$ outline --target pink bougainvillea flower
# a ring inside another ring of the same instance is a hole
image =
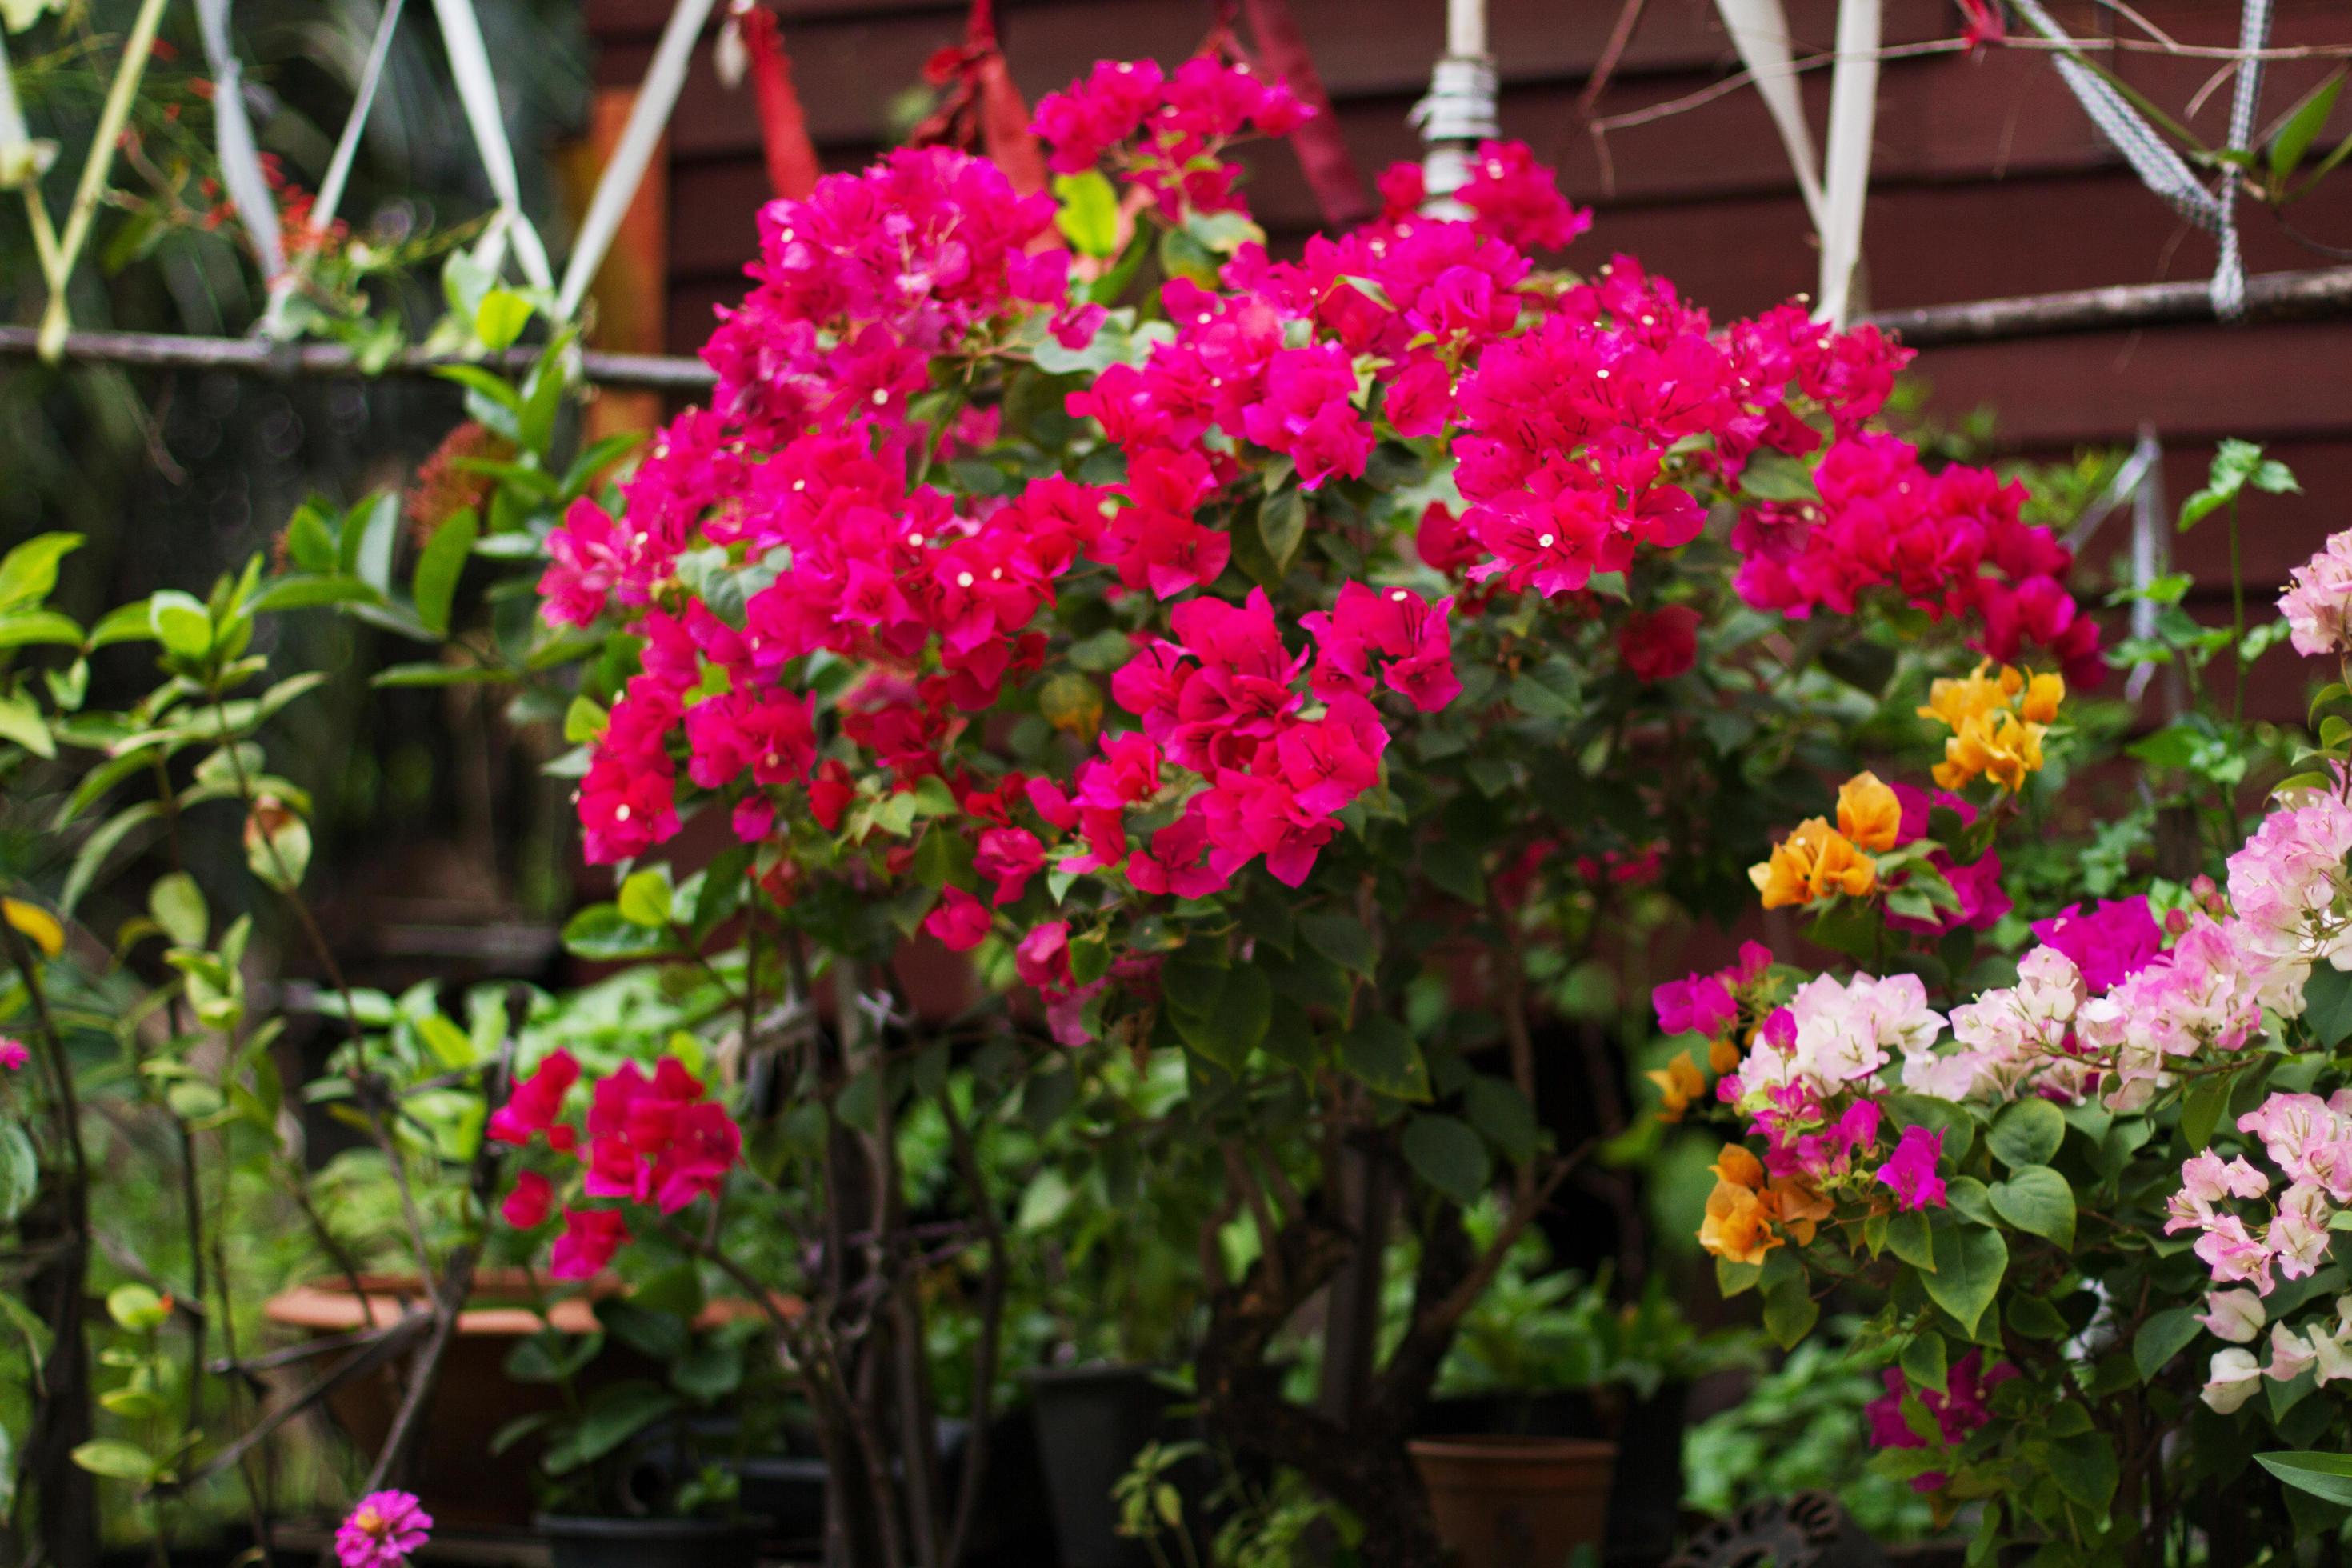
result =
[[[28,1048],[21,1040],[13,1037],[0,1037],[0,1069],[11,1072],[21,1070],[28,1064],[30,1058]]]
[[[952,951],[963,952],[978,946],[990,931],[989,910],[971,893],[953,886],[943,888],[940,900],[925,919],[923,929]]]
[[[1944,1131],[1913,1124],[1902,1131],[1894,1152],[1876,1173],[1875,1180],[1892,1189],[1901,1208],[1913,1211],[1932,1206],[1942,1206],[1946,1201],[1946,1181],[1936,1172],[1944,1140]]]
[[[1699,613],[1688,605],[1671,605],[1629,616],[1617,632],[1616,646],[1626,668],[1635,679],[1649,684],[1670,679],[1687,671],[1696,663]]]
[[[551,1248],[550,1274],[557,1279],[581,1279],[592,1278],[608,1266],[618,1248],[631,1238],[623,1211],[616,1209],[562,1209],[562,1230]]]
[[[535,1135],[550,1132],[557,1123],[565,1097],[580,1076],[579,1065],[568,1051],[559,1048],[548,1053],[533,1072],[515,1084],[507,1102],[489,1117],[487,1135],[496,1142],[519,1146],[528,1144]]]
[[[552,1184],[546,1176],[537,1172],[526,1171],[519,1175],[514,1187],[503,1201],[500,1213],[507,1225],[518,1229],[533,1229],[544,1223],[550,1214],[552,1203]]]
[[[334,1539],[335,1552],[342,1568],[403,1568],[412,1554],[425,1545],[434,1521],[415,1495],[404,1491],[384,1490],[364,1496],[339,1526]]]

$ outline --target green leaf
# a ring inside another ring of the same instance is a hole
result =
[[[1427,1068],[1417,1044],[1398,1020],[1368,1010],[1339,1041],[1339,1060],[1346,1070],[1377,1092],[1396,1099],[1425,1103],[1431,1097]]]
[[[1536,1113],[1525,1096],[1507,1079],[1482,1075],[1471,1080],[1464,1094],[1464,1110],[1468,1121],[1513,1163],[1523,1163],[1534,1157],[1540,1145],[1540,1131]]]
[[[12,1120],[0,1123],[0,1225],[13,1223],[30,1204],[37,1190],[39,1177],[38,1156],[24,1123]]]
[[[1769,449],[1761,449],[1751,455],[1740,471],[1739,487],[1751,498],[1762,501],[1791,503],[1818,500],[1819,494],[1811,465],[1797,458]]]
[[[1264,971],[1253,965],[1229,969],[1213,1003],[1202,1012],[1171,1008],[1171,1016],[1179,1035],[1187,1046],[1228,1070],[1237,1071],[1252,1051],[1265,1040],[1272,1017],[1273,998],[1271,984]]]
[[[2038,1097],[2021,1100],[2007,1107],[1994,1121],[1986,1138],[1989,1149],[2003,1164],[2012,1168],[2046,1164],[2063,1142],[2065,1128],[2063,1114],[2055,1104]]]
[[[614,903],[602,903],[581,910],[567,921],[562,932],[564,948],[576,956],[599,962],[653,957],[675,951],[668,932],[650,931],[625,919]]]
[[[1765,1289],[1763,1297],[1763,1323],[1768,1333],[1782,1350],[1791,1349],[1812,1329],[1820,1315],[1819,1303],[1812,1298],[1807,1276],[1800,1269],[1775,1281]]]
[[[1117,246],[1118,203],[1117,192],[1100,171],[1087,170],[1076,174],[1055,175],[1052,181],[1053,192],[1059,205],[1055,222],[1075,250],[1087,257],[1102,258],[1110,256]]]
[[[446,1069],[458,1069],[472,1066],[480,1056],[472,1037],[449,1019],[437,1013],[430,1013],[416,1020],[416,1027],[427,1047]]]
[[[1475,1203],[1486,1190],[1493,1170],[1485,1142],[1469,1124],[1450,1115],[1422,1114],[1411,1118],[1402,1134],[1402,1149],[1408,1164],[1430,1185],[1465,1206]]]
[[[1993,1211],[2011,1226],[2071,1249],[2076,1223],[2076,1207],[2071,1185],[2056,1172],[2044,1164],[2018,1167],[2007,1180],[1992,1184],[1989,1195]]]
[[[475,332],[485,346],[494,352],[501,352],[512,346],[530,320],[533,309],[529,300],[518,291],[495,287],[483,294],[472,318]]]
[[[681,1405],[677,1395],[651,1383],[632,1382],[617,1384],[600,1391],[591,1401],[575,1429],[549,1449],[541,1463],[550,1475],[562,1475],[603,1458],[676,1411]]]
[[[2228,1107],[2233,1086],[2234,1073],[2211,1074],[2200,1080],[2185,1100],[2179,1127],[2180,1133],[2188,1147],[2199,1151],[2210,1146],[2215,1131]]]
[[[2150,1381],[2204,1331],[2195,1312],[2186,1306],[2167,1309],[2150,1315],[2140,1325],[2134,1337],[2133,1358],[2143,1382]]]
[[[1272,577],[1277,582],[1286,574],[1306,533],[1307,510],[1304,495],[1295,487],[1288,486],[1264,499],[1255,514],[1260,541],[1272,569]]]
[[[128,1331],[143,1331],[159,1327],[169,1320],[170,1310],[158,1292],[144,1284],[127,1283],[114,1288],[105,1298],[109,1315],[117,1325]]]
[[[256,595],[247,607],[257,614],[361,602],[383,605],[383,595],[364,582],[353,577],[329,575],[291,575],[276,580]]]
[[[214,633],[210,614],[205,605],[192,595],[176,590],[163,590],[150,596],[148,613],[151,629],[168,653],[183,660],[200,660],[212,650]]]
[[[413,592],[418,619],[436,637],[447,633],[457,583],[478,534],[478,521],[470,508],[453,514],[439,526],[421,554],[414,574]]]
[[[194,949],[202,948],[209,931],[209,916],[205,898],[193,877],[184,872],[173,872],[158,879],[151,887],[148,902],[149,911],[175,945]]]
[[[1946,1390],[1948,1374],[1948,1356],[1946,1342],[1941,1334],[1930,1330],[1913,1335],[1904,1345],[1900,1357],[1900,1367],[1912,1384],[1940,1394]]]
[[[2258,1463],[2282,1482],[2338,1505],[2352,1507],[2352,1454],[2305,1452],[2265,1452],[2254,1456]]]
[[[0,611],[15,609],[44,599],[57,584],[60,560],[85,542],[82,535],[69,532],[51,532],[37,535],[9,551],[0,561]]]
[[[38,645],[72,647],[81,644],[84,634],[79,624],[65,615],[47,609],[22,609],[0,614],[0,648]]]
[[[1955,1225],[1935,1226],[1936,1272],[1920,1277],[1928,1297],[1951,1316],[1971,1338],[1986,1310],[1995,1297],[2008,1264],[2009,1254],[2005,1242],[1997,1231],[1976,1226]]]
[[[1899,1259],[1916,1268],[1933,1273],[1937,1267],[1933,1237],[1927,1215],[1922,1210],[1895,1213],[1888,1221],[1886,1235],[1889,1247]]]
[[[409,662],[387,667],[371,678],[371,686],[390,689],[435,688],[473,684],[507,683],[519,678],[509,670],[489,666],[432,662]]]
[[[2052,1478],[2065,1497],[2089,1510],[2104,1512],[2112,1499],[2118,1480],[2118,1464],[2111,1440],[2096,1430],[2049,1443],[2047,1465]]]
[[[71,1458],[77,1466],[98,1476],[144,1485],[158,1475],[157,1461],[138,1446],[120,1439],[99,1439],[81,1444],[72,1450]]]
[[[2333,1049],[2352,1036],[2352,973],[2336,969],[2331,964],[2314,964],[2305,984],[2304,1022],[2322,1046]]]
[[[623,918],[635,926],[656,929],[667,928],[672,916],[672,890],[667,867],[638,870],[625,879],[617,895],[616,905]]]
[[[102,869],[108,858],[133,830],[145,824],[161,820],[164,814],[162,803],[148,799],[125,808],[92,833],[79,849],[60,893],[58,908],[61,914],[71,914]]]
[[[1297,916],[1297,928],[1310,948],[1344,968],[1370,979],[1377,958],[1371,940],[1362,922],[1349,915],[1330,913],[1307,913]]]
[[[36,704],[29,698],[0,696],[0,738],[15,742],[27,752],[46,760],[56,755],[55,741],[47,723]]]
[[[2341,66],[2297,102],[2285,118],[2268,149],[2268,168],[2274,187],[2293,174],[2325,126],[2341,92],[2346,72]]]

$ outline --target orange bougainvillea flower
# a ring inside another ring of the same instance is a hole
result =
[[[1794,1178],[1775,1178],[1759,1198],[1769,1216],[1777,1221],[1800,1246],[1812,1242],[1818,1222],[1830,1218],[1833,1205],[1812,1185]]]
[[[1938,679],[1932,685],[1928,703],[1917,710],[1920,716],[1938,721],[1951,729],[1944,761],[1932,770],[1938,785],[1955,791],[1979,777],[1990,778],[1997,785],[2015,793],[2022,787],[2025,777],[2043,766],[2042,741],[2048,725],[2054,721],[2064,697],[2063,679],[2053,672],[2029,677],[2005,665],[1994,675],[1988,662],[1962,679]]]
[[[1706,1217],[1696,1236],[1702,1247],[1711,1254],[1737,1264],[1759,1264],[1781,1239],[1772,1232],[1766,1209],[1754,1190],[1729,1181],[1719,1181],[1706,1201]]]
[[[1660,1119],[1670,1123],[1679,1121],[1691,1105],[1706,1091],[1706,1080],[1696,1066],[1689,1051],[1685,1050],[1675,1057],[1665,1068],[1645,1072],[1644,1076],[1660,1089],[1662,1099],[1659,1112]]]
[[[1879,780],[1874,773],[1865,771],[1853,777],[1841,787],[1836,802],[1837,829],[1862,849],[1874,851],[1893,850],[1898,842],[1902,813],[1900,801],[1891,788]]]
[[[1768,861],[1750,868],[1750,879],[1760,892],[1765,909],[1807,904],[1840,892],[1857,897],[1868,895],[1876,885],[1876,863],[1823,818],[1805,820],[1782,844],[1775,847]]]
[[[1745,1146],[1738,1143],[1727,1143],[1720,1150],[1717,1161],[1709,1168],[1719,1181],[1754,1191],[1761,1188],[1765,1181],[1765,1171],[1759,1159]]]
[[[1708,1069],[1718,1076],[1737,1070],[1742,1059],[1741,1048],[1728,1036],[1713,1039],[1709,1045]]]

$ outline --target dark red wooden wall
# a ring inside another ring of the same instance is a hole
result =
[[[2041,52],[2000,50],[1890,59],[1884,68],[1864,242],[1870,303],[1889,308],[2210,274],[2215,247],[2141,186],[2095,134]],[[2262,501],[2250,516],[2249,574],[2273,583],[2352,513],[2352,321],[2259,327],[2182,326],[1926,351],[1917,364],[1940,415],[1991,407],[2005,446],[2033,455],[2127,440],[2144,421],[2166,441],[2169,494],[2194,489],[2219,437],[2265,441],[2303,477],[2304,498]],[[1720,315],[1748,312],[1814,285],[1811,234],[1779,141],[1753,91],[1740,89],[1595,143],[1577,109],[1621,0],[1491,0],[1493,47],[1502,73],[1504,128],[1557,164],[1571,196],[1596,208],[1596,224],[1568,258],[1591,265],[1614,249],[1635,254]],[[688,353],[707,335],[714,305],[740,295],[765,184],[750,93],[719,86],[707,45],[676,116],[669,148],[667,347]],[[827,167],[852,167],[885,142],[891,101],[915,84],[931,50],[961,37],[964,5],[935,0],[785,0],[781,8],[795,79]],[[1290,0],[1365,175],[1418,151],[1405,120],[1442,38],[1444,0]],[[1002,36],[1015,77],[1032,101],[1104,57],[1181,58],[1197,47],[1209,17],[1208,0],[1001,0]],[[1737,67],[1710,0],[1651,0],[1597,110],[1611,116],[1698,93]],[[623,87],[640,78],[668,0],[589,0],[602,82]],[[1311,230],[1317,216],[1294,160],[1278,145],[1254,157],[1253,208],[1277,239]],[[2129,52],[2114,55],[2118,74],[2176,113],[2215,76],[2214,59]],[[2222,47],[2236,41],[2235,0],[2152,0],[2140,13],[2183,44]],[[2352,43],[2352,8],[2336,0],[2280,0],[2273,44]],[[2352,248],[2352,165],[2287,216],[2312,241]],[[2249,208],[2243,221],[2250,271],[2325,266],[2331,258],[2289,237],[2271,214]],[[1952,37],[1958,18],[1950,0],[1887,0],[1889,46]],[[2326,60],[2274,63],[2263,92],[2266,119],[2325,76]],[[1787,0],[1800,58],[1828,49],[1834,0]],[[2115,13],[2086,3],[2053,6],[2078,37],[2114,32]],[[2210,584],[2220,572],[2221,533],[2191,534],[2181,559]],[[2189,122],[2218,142],[2230,94],[2221,83]],[[1803,79],[1817,135],[1826,118],[1828,71]],[[2327,135],[2352,128],[2348,105]]]

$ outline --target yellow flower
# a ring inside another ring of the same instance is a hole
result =
[[[1902,805],[1893,790],[1879,780],[1874,773],[1865,771],[1850,779],[1840,790],[1836,805],[1838,830],[1864,850],[1882,851],[1895,848],[1899,837]]]
[[[1800,825],[1788,839],[1774,848],[1768,861],[1750,868],[1749,875],[1767,909],[1805,904],[1842,892],[1857,897],[1867,895],[1875,886],[1876,863],[1822,818],[1811,818]]]
[[[1706,1091],[1706,1079],[1696,1066],[1689,1051],[1685,1050],[1675,1057],[1664,1069],[1648,1071],[1643,1075],[1659,1088],[1662,1097],[1659,1114],[1661,1120],[1670,1123],[1679,1121],[1691,1105]]]
[[[1706,1217],[1696,1236],[1701,1245],[1709,1253],[1735,1263],[1760,1264],[1771,1249],[1780,1245],[1780,1237],[1773,1234],[1762,1202],[1749,1187],[1727,1181],[1719,1181],[1706,1201]]]
[[[1951,729],[1944,761],[1932,770],[1936,783],[1954,791],[1982,776],[2012,792],[2021,789],[2025,777],[2043,766],[2042,740],[2064,697],[2063,678],[2053,673],[2028,677],[2006,665],[1993,677],[1987,662],[1963,679],[1938,679],[1932,685],[1929,702],[1918,710],[1919,716],[1937,720]]]

